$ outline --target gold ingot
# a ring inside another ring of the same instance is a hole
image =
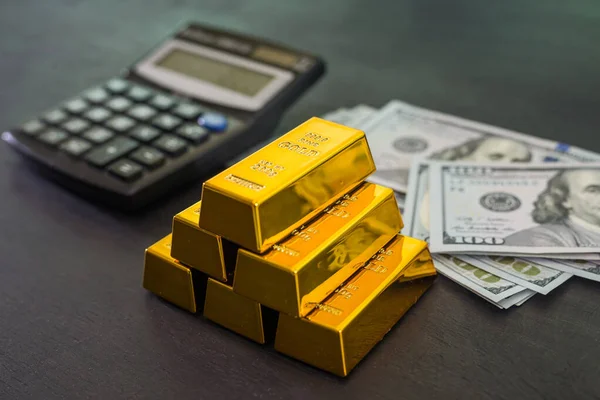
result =
[[[206,285],[206,276],[181,264],[171,257],[171,241],[172,235],[169,234],[145,250],[144,263],[143,287],[154,294],[175,305],[192,313],[196,313],[197,309],[203,307]]]
[[[253,252],[263,253],[298,227],[312,218],[338,198],[358,185],[363,180],[376,170],[364,132],[314,117],[237,163],[205,182],[202,191],[202,205],[199,226]]]
[[[416,239],[398,235],[330,296],[319,304],[313,311],[304,318],[296,318],[280,313],[275,342],[275,350],[319,368],[341,376],[346,376],[385,335],[432,284],[436,275],[426,243]],[[415,280],[400,282],[406,272],[412,270],[429,270],[432,275]]]
[[[254,301],[234,293],[232,287],[226,284],[210,278],[209,277],[207,286],[206,299],[204,307],[204,316],[216,323],[245,337],[261,344],[273,341],[277,324],[278,312],[267,308]]]
[[[271,250],[263,254],[256,254],[243,249],[239,249],[233,287],[235,292],[276,310],[294,316],[305,316],[315,305],[333,291],[384,245],[396,235],[403,226],[393,191],[389,188],[365,182],[356,189],[345,195],[304,226],[292,232],[290,236],[273,246]]]
[[[197,202],[174,216],[172,227],[173,242],[172,243],[171,256],[186,265],[202,272],[220,281],[227,282],[232,282],[237,252],[237,246],[221,237],[199,227],[199,221],[201,202]]]

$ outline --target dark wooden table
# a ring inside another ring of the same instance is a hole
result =
[[[258,398],[306,399],[315,398],[372,399],[555,399],[600,397],[600,296],[598,284],[574,278],[547,296],[538,295],[519,308],[502,312],[443,277],[346,380],[342,380],[287,358],[158,300],[141,289],[143,249],[169,231],[172,215],[198,199],[201,181],[143,215],[127,216],[92,206],[32,173],[6,146],[0,146],[0,399],[117,398],[179,399]],[[362,102],[378,106],[393,98],[600,151],[600,50],[600,6],[592,0],[555,1],[509,0],[498,2],[430,0],[284,0],[101,0],[5,0],[0,3],[0,123],[7,128],[117,72],[159,41],[184,19],[193,19],[269,37],[321,54],[328,60],[329,74],[285,115],[278,129],[280,134],[313,115]]]

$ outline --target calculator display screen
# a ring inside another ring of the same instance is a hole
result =
[[[264,88],[274,77],[271,75],[230,64],[200,55],[175,48],[156,63],[157,66],[167,69],[232,90],[248,96],[254,96]]]

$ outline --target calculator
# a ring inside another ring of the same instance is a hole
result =
[[[181,27],[123,71],[100,82],[27,120],[18,126],[3,132],[2,139],[28,160],[45,176],[86,198],[113,207],[131,210],[142,207],[173,191],[185,183],[206,178],[224,168],[228,161],[270,137],[284,112],[325,73],[325,63],[321,58],[268,40],[195,23],[190,23]]]

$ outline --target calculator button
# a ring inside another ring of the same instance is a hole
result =
[[[105,105],[105,106],[116,112],[122,112],[131,106],[132,102],[128,99],[124,97],[115,97],[108,101]]]
[[[149,103],[149,104],[158,109],[162,111],[165,111],[169,109],[175,104],[175,100],[171,97],[163,94],[156,94],[152,99]]]
[[[97,144],[101,144],[107,141],[113,137],[114,133],[109,130],[105,128],[99,127],[93,127],[87,131],[83,133],[83,137]]]
[[[131,154],[130,158],[139,163],[151,169],[156,168],[164,163],[165,159],[163,153],[156,149],[149,147],[142,147]]]
[[[110,128],[117,132],[122,133],[132,128],[135,124],[134,120],[125,116],[115,116],[106,122],[105,125]]]
[[[27,122],[21,126],[20,130],[28,135],[34,135],[42,131],[45,126],[43,123],[36,119],[37,120],[32,120]]]
[[[126,181],[132,181],[138,179],[142,174],[142,167],[134,162],[129,160],[119,160],[110,166],[108,169],[110,173]]]
[[[79,134],[86,130],[90,125],[88,122],[82,119],[78,118],[73,118],[62,124],[62,128],[72,134]]]
[[[127,96],[131,99],[138,102],[143,102],[147,100],[151,97],[153,93],[150,89],[139,86],[132,86],[127,93]]]
[[[103,102],[109,98],[109,93],[104,89],[100,87],[99,87],[87,91],[85,95],[86,99],[94,103],[99,103]]]
[[[190,103],[181,103],[170,112],[182,118],[187,119],[196,119],[203,112],[203,108],[197,105]]]
[[[187,143],[182,139],[172,135],[164,135],[152,143],[154,146],[164,151],[170,155],[175,156],[179,155],[185,152],[187,148]]]
[[[106,87],[113,93],[121,93],[128,89],[130,85],[128,81],[118,78],[113,78],[106,83]]]
[[[88,162],[98,167],[103,167],[114,161],[124,155],[130,152],[139,146],[139,143],[131,139],[124,137],[118,137],[93,150],[85,157]]]
[[[160,132],[158,129],[148,126],[142,125],[138,125],[129,133],[132,137],[140,141],[145,142],[149,142],[159,136]]]
[[[88,104],[85,100],[80,98],[76,98],[69,101],[64,104],[64,108],[68,111],[73,114],[78,114],[84,111],[88,108]]]
[[[112,114],[110,111],[105,108],[101,107],[96,107],[87,111],[84,115],[87,119],[94,121],[92,122],[100,123],[104,121],[109,118]]]
[[[51,129],[41,134],[38,138],[41,141],[45,143],[53,146],[57,145],[63,141],[68,138],[68,134],[62,130]]]
[[[181,124],[182,120],[179,118],[169,114],[161,114],[152,120],[154,125],[158,127],[167,131],[173,130]]]
[[[209,131],[203,127],[196,124],[186,124],[177,129],[176,133],[180,136],[185,138],[197,144],[201,143],[208,139],[209,135]]]
[[[206,128],[211,131],[216,132],[221,132],[227,129],[228,122],[226,117],[224,115],[216,113],[204,113],[198,120],[198,124]]]
[[[142,121],[146,121],[155,116],[157,112],[155,109],[144,104],[140,104],[133,107],[128,110],[127,114],[132,117]]]
[[[43,117],[43,119],[49,123],[54,124],[58,124],[64,121],[68,116],[65,112],[59,109],[58,109],[47,112]]]
[[[67,153],[74,156],[79,156],[89,150],[93,146],[88,142],[79,138],[71,138],[61,144],[60,148]]]

